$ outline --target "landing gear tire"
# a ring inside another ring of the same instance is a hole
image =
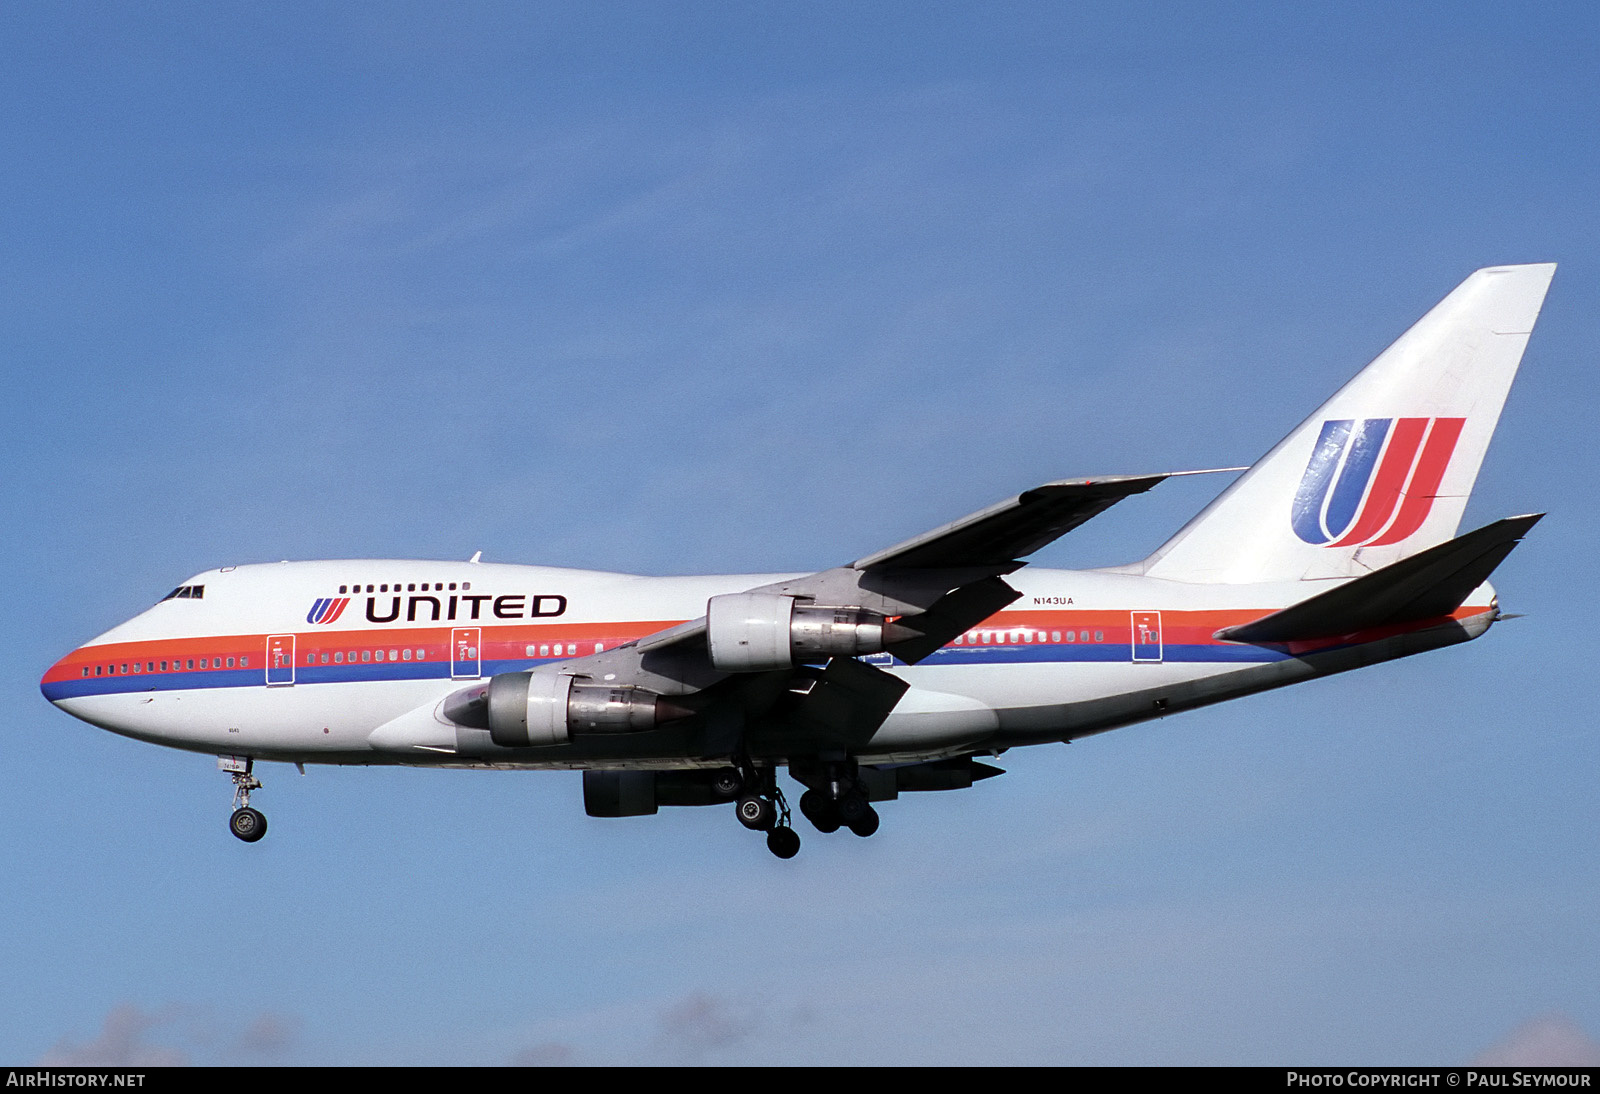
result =
[[[772,829],[776,818],[776,807],[770,799],[762,796],[747,794],[738,799],[736,810],[740,823],[750,830],[765,830]]]
[[[840,797],[835,804],[836,813],[843,824],[852,828],[864,817],[874,812],[864,796],[855,790]]]
[[[267,820],[260,811],[247,806],[236,810],[230,818],[230,831],[240,840],[249,843],[259,841],[267,832]]]
[[[792,828],[785,826],[771,828],[767,835],[767,845],[772,854],[781,859],[790,859],[798,853],[801,843],[800,837]]]
[[[735,768],[727,768],[714,772],[711,781],[711,790],[716,797],[722,800],[731,800],[738,796],[744,785],[744,779]]]
[[[799,803],[800,810],[807,820],[820,832],[825,834],[837,831],[842,823],[838,815],[833,802],[824,794],[816,790],[808,790],[802,796]]]
[[[879,815],[870,805],[866,805],[864,813],[856,820],[849,824],[850,830],[859,837],[870,837],[878,830],[880,823]]]

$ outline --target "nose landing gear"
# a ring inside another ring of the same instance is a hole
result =
[[[262,788],[262,783],[253,776],[253,759],[249,757],[221,756],[217,759],[219,769],[231,774],[235,789],[233,802],[234,810],[230,818],[230,831],[240,840],[249,843],[259,841],[267,832],[267,821],[264,814],[250,806],[250,792]]]

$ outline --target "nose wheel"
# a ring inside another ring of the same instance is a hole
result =
[[[250,792],[262,788],[262,783],[253,776],[253,759],[248,757],[220,756],[218,760],[219,769],[229,773],[235,786],[233,804],[234,810],[230,818],[230,830],[235,837],[247,843],[253,843],[263,838],[267,830],[267,820],[263,813],[250,806]]]
[[[237,838],[248,843],[256,842],[265,835],[267,828],[267,821],[263,813],[253,808],[244,807],[235,810],[230,819],[230,829]]]

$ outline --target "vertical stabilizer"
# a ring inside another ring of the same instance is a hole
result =
[[[1448,540],[1455,532],[1554,271],[1554,263],[1480,269],[1467,279],[1137,568],[1150,576],[1182,581],[1235,583],[1358,576]]]

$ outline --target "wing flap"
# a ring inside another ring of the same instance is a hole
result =
[[[917,663],[965,631],[975,626],[1018,599],[1022,594],[997,576],[958,587],[942,597],[923,613],[901,617],[897,626],[917,632],[917,636],[890,643],[887,648],[892,655],[909,664]]]

